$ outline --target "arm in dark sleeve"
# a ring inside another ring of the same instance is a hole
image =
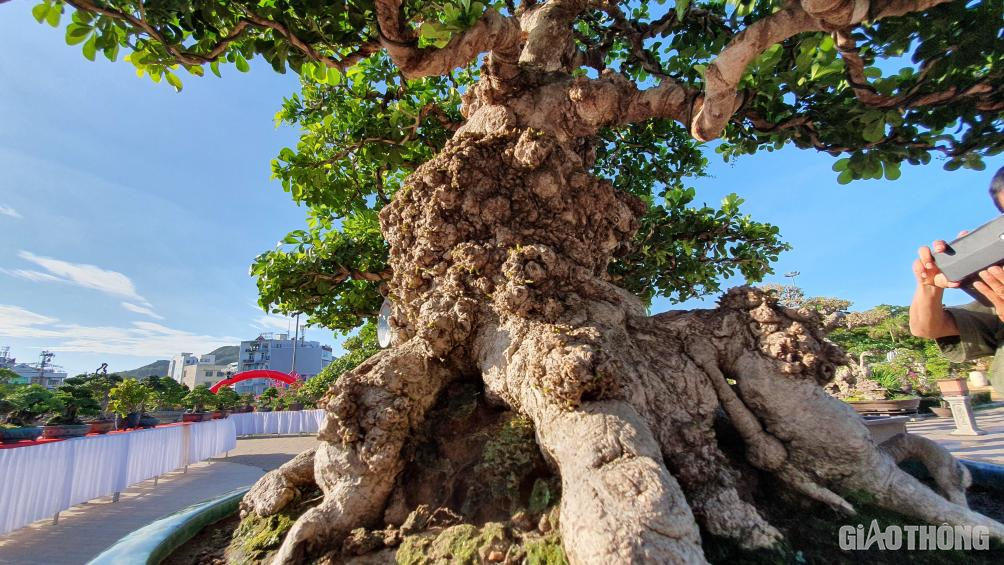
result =
[[[959,330],[959,335],[940,338],[936,341],[942,353],[952,362],[965,362],[994,354],[1004,335],[1004,324],[998,317],[992,308],[983,305],[977,302],[973,302],[960,307],[945,308],[947,312],[952,316]]]

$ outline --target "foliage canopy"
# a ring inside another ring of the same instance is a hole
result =
[[[755,221],[740,211],[741,198],[731,194],[717,206],[699,205],[685,179],[704,174],[707,162],[697,140],[720,139],[713,149],[728,159],[788,145],[832,153],[838,180],[899,178],[901,163],[924,164],[939,155],[946,169],[983,168],[982,157],[1004,150],[1001,27],[1004,17],[1003,0],[873,0],[863,3],[766,0],[641,0],[629,3],[551,0],[565,10],[570,56],[561,68],[538,74],[548,81],[572,76],[595,81],[617,72],[647,96],[684,95],[689,102],[681,113],[649,113],[635,120],[605,124],[595,133],[595,171],[648,205],[633,247],[610,265],[611,277],[646,300],[661,294],[679,300],[718,291],[720,278],[741,274],[753,282],[762,279],[785,246],[775,226]],[[359,326],[379,308],[381,284],[391,276],[376,213],[395,196],[407,174],[436,153],[463,122],[461,97],[483,76],[475,55],[497,49],[522,14],[545,7],[534,2],[447,0],[349,0],[325,3],[284,0],[210,2],[195,0],[45,0],[32,10],[36,19],[57,26],[72,6],[65,41],[81,48],[85,58],[127,59],[140,75],[182,90],[181,73],[222,75],[230,67],[245,73],[258,58],[280,73],[298,72],[303,89],[284,101],[276,121],[301,128],[298,146],[281,150],[272,171],[295,201],[308,207],[305,229],[290,232],[277,248],[256,258],[250,272],[258,279],[262,307],[286,313],[305,312],[312,322],[345,331]],[[719,124],[711,110],[726,105]]]

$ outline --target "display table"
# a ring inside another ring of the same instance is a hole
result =
[[[263,412],[237,413],[230,415],[229,419],[234,422],[237,436],[260,435],[270,434],[289,435],[308,433],[317,433],[324,418],[325,410],[321,409],[311,410]]]
[[[4,534],[88,500],[121,492],[129,486],[236,448],[235,424],[229,418],[204,422],[168,425],[145,430],[77,438],[10,449],[0,450],[0,535]]]

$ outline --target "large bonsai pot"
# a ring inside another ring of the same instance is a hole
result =
[[[956,397],[968,395],[968,387],[965,379],[959,378],[949,380],[943,380],[937,381],[938,388],[944,397]]]
[[[852,401],[848,402],[857,412],[866,414],[877,413],[893,414],[904,413],[914,413],[918,410],[921,398],[907,398],[909,399],[891,400]]]
[[[149,415],[143,415],[138,422],[138,427],[143,428],[151,428],[157,426],[161,421],[157,418]]]
[[[226,418],[225,417],[227,416],[227,412],[222,410],[216,410],[211,413],[211,417],[213,420]]]
[[[211,414],[207,412],[196,412],[194,413],[186,413],[182,415],[182,422],[201,422],[207,420],[211,418]]]
[[[115,420],[111,419],[102,419],[100,420],[96,420],[89,423],[90,429],[88,433],[104,434],[115,429]]]
[[[46,439],[60,439],[76,437],[81,437],[87,434],[91,428],[90,424],[80,424],[78,425],[46,425],[42,427],[42,437]]]
[[[42,433],[42,427],[33,427],[5,428],[0,428],[0,436],[4,443],[11,443],[21,441],[35,441]]]
[[[254,409],[259,412],[271,412],[272,410],[272,408],[268,407],[258,407]]]
[[[292,403],[287,406],[287,410],[292,411],[298,411],[303,410],[304,406],[302,403]]]

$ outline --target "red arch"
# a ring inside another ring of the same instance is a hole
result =
[[[272,370],[251,370],[238,373],[227,379],[220,381],[211,387],[210,389],[214,394],[221,388],[244,380],[260,378],[267,378],[287,384],[292,384],[298,381],[296,376]]]

